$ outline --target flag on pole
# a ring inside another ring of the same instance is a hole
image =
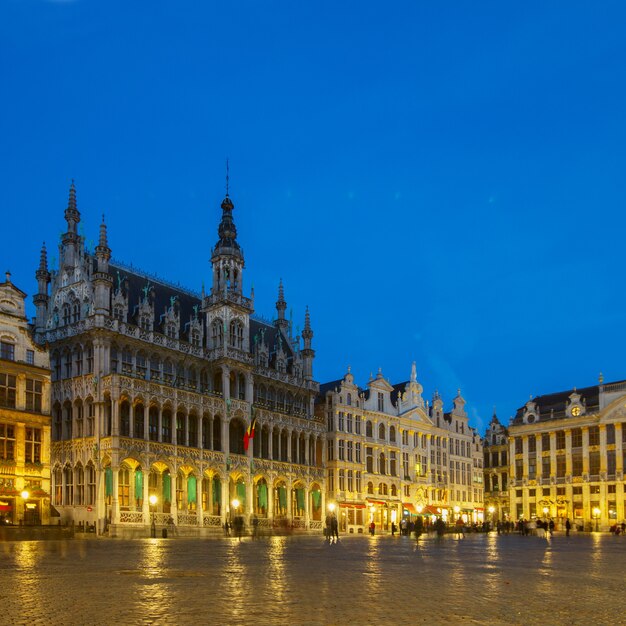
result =
[[[244,435],[244,449],[247,453],[250,441],[253,439],[255,434],[256,418],[254,418],[251,422],[246,431]]]

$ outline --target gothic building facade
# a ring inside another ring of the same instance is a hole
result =
[[[378,530],[389,531],[392,523],[399,525],[402,519],[419,516],[453,522],[460,518],[467,523],[483,521],[482,464],[482,443],[474,430],[469,427],[464,398],[458,392],[450,412],[445,412],[442,398],[436,392],[430,404],[422,398],[423,387],[417,380],[416,368],[413,363],[410,380],[393,386],[381,373],[371,377],[365,388],[357,386],[350,371],[341,379],[321,385],[316,407],[318,417],[325,420],[328,433],[326,466],[327,472],[328,502],[337,505],[341,528],[346,532],[363,533],[372,520]]]
[[[244,295],[244,255],[237,239],[232,200],[225,195],[217,242],[211,253],[212,279],[210,293],[193,293],[111,260],[106,224],[101,223],[98,246],[90,252],[77,228],[81,218],[72,184],[65,216],[67,230],[61,237],[58,268],[49,269],[44,245],[37,274],[35,333],[38,343],[49,348],[52,373],[52,467],[53,501],[64,521],[96,526],[100,532],[127,536],[144,534],[153,520],[158,525],[175,523],[180,533],[201,534],[219,530],[232,517],[256,518],[261,527],[279,524],[302,529],[321,529],[325,487],[322,465],[325,437],[324,424],[314,416],[314,400],[319,388],[313,377],[312,329],[307,309],[302,336],[295,336],[285,315],[286,305],[281,282],[274,323],[254,316],[254,294]],[[248,450],[244,450],[244,435],[254,429]]]

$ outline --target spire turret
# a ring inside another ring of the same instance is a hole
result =
[[[279,328],[283,328],[286,332],[288,330],[289,324],[288,320],[285,317],[285,313],[287,306],[284,296],[284,291],[282,277],[279,282],[278,295],[278,299],[276,303],[277,319],[275,323]]]
[[[49,300],[48,291],[48,284],[50,283],[51,277],[48,270],[47,253],[46,247],[44,242],[41,249],[39,266],[36,272],[36,277],[38,285],[38,292],[34,295],[33,300],[36,307],[36,318],[35,327],[39,333],[45,329],[45,321],[47,308]]]
[[[312,370],[312,363],[315,353],[311,346],[311,341],[313,337],[313,332],[311,328],[310,313],[307,305],[305,315],[304,329],[302,333],[303,343],[304,341],[304,347],[301,353],[303,357],[304,371],[304,378],[311,381],[313,377]]]
[[[68,206],[65,211],[65,216],[68,226],[68,233],[76,233],[77,225],[80,221],[80,214],[77,208],[76,190],[73,178],[72,181],[69,192]]]

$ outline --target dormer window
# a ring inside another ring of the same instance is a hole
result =
[[[67,302],[65,305],[64,303],[62,310],[62,314],[63,324],[65,325],[69,325],[71,320],[70,306]]]
[[[113,310],[113,314],[114,318],[121,322],[123,321],[123,317],[124,311],[123,307],[120,305],[115,305]]]
[[[78,301],[75,301],[72,306],[72,322],[75,323],[79,321],[80,317],[80,305]]]
[[[7,360],[11,360],[11,361],[15,360],[15,344],[5,341],[0,341],[0,358]]]
[[[201,335],[199,330],[194,328],[191,332],[191,334],[190,341],[192,345],[199,347],[201,344]]]
[[[141,314],[139,322],[140,328],[146,331],[150,330],[151,323],[150,316],[147,314]]]
[[[384,395],[382,392],[378,392],[378,397],[377,395],[378,401],[378,411],[384,411]]]
[[[170,322],[166,324],[166,336],[170,338],[176,338],[176,326],[174,323]]]

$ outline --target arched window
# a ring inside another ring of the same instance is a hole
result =
[[[368,482],[367,487],[367,492],[368,494],[372,494],[374,493],[374,489],[373,484],[372,482]]]
[[[379,460],[379,473],[383,475],[387,474],[386,473],[386,460],[385,455],[384,453],[380,453]]]
[[[396,442],[396,430],[394,426],[392,424],[389,429],[389,438],[390,442]]]
[[[385,440],[386,432],[384,424],[381,423],[379,426],[378,431],[378,438],[381,440]]]
[[[241,350],[243,347],[243,326],[239,320],[233,320],[230,324],[229,344],[233,347]]]
[[[223,335],[224,329],[222,320],[218,318],[212,322],[211,328],[211,332],[212,348],[219,348],[223,346]]]
[[[368,420],[366,423],[366,437],[370,437],[370,439],[373,435],[372,423]]]

